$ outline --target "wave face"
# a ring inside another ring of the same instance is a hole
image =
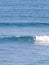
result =
[[[11,36],[7,35],[5,36],[0,36],[0,41],[3,41],[1,40],[6,41],[12,41],[23,42],[24,43],[25,42],[29,42],[27,43],[31,42],[29,43],[34,42],[34,38],[31,36]]]
[[[3,41],[1,40],[6,41],[14,41],[23,42],[27,42],[30,43],[28,42],[34,43],[32,42],[37,43],[47,43],[45,44],[49,43],[49,36],[11,36],[5,35],[7,36],[0,36],[0,41]]]

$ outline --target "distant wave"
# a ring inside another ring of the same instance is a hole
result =
[[[34,43],[32,42],[37,43],[49,43],[49,36],[10,36],[6,35],[8,36],[0,36],[0,42],[2,40],[3,41],[7,41],[7,40],[11,41],[15,41],[24,42],[29,42]]]
[[[0,26],[23,26],[21,27],[26,26],[49,26],[49,23],[36,23],[38,22],[34,23],[33,22],[29,23],[24,23],[20,22],[22,23],[0,23]]]

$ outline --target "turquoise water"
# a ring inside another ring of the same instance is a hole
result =
[[[0,0],[0,65],[4,65],[2,64],[7,65],[49,65],[49,1],[47,0],[20,0],[22,1],[18,0],[13,0],[9,1],[11,0],[7,0],[3,1],[5,0]]]

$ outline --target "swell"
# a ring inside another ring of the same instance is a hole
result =
[[[22,26],[20,27],[27,26],[49,26],[49,23],[36,23],[38,22],[34,23],[33,22],[29,23],[24,23],[20,22],[22,23],[0,23],[0,27],[1,25],[2,27],[5,26]]]

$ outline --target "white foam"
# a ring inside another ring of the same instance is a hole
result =
[[[49,43],[49,36],[36,36],[35,41],[41,43]]]

